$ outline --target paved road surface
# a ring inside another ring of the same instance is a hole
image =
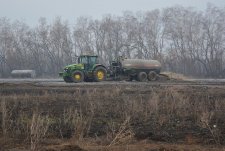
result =
[[[156,82],[158,81],[152,82],[140,82],[134,81],[130,82],[124,81],[113,81],[95,82],[91,82],[73,83],[66,83],[61,79],[0,79],[0,84],[6,83],[11,84],[24,84],[28,83],[37,85],[56,86],[66,86],[85,85],[124,85],[122,84],[128,85],[126,84],[133,85],[139,84],[148,85],[162,84],[165,85],[225,85],[225,79],[190,79],[183,81],[177,81],[171,80],[163,82]]]

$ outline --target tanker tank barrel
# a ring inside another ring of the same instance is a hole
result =
[[[152,69],[159,70],[161,69],[161,65],[159,61],[155,60],[151,60],[135,59],[123,59],[121,63],[123,68],[127,68],[131,69],[129,68],[136,69]]]

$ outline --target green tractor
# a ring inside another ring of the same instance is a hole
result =
[[[93,81],[98,82],[106,80],[107,72],[107,71],[106,67],[98,62],[98,56],[85,55],[81,55],[83,56],[78,57],[78,64],[73,64],[69,65],[64,68],[64,72],[60,72],[59,75],[63,78],[65,82],[73,82],[77,83],[85,81]]]

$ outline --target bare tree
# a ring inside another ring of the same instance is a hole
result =
[[[225,66],[224,54],[225,48],[225,9],[216,7],[209,3],[205,11],[198,11],[192,8],[177,6],[166,8],[162,10],[155,10],[144,12],[139,12],[135,13],[127,11],[121,16],[115,16],[107,15],[100,19],[94,20],[88,17],[79,17],[74,26],[74,27],[69,26],[68,22],[63,20],[59,17],[55,18],[52,24],[48,24],[46,18],[40,18],[38,25],[32,28],[23,22],[19,21],[10,22],[7,18],[0,18],[0,76],[7,76],[14,69],[33,69],[37,71],[38,76],[57,76],[57,74],[66,64],[70,64],[75,61],[75,56],[83,54],[87,54],[98,55],[104,64],[122,55],[128,58],[155,59],[159,60],[163,65],[164,69],[189,75],[219,77],[225,74],[224,70]]]

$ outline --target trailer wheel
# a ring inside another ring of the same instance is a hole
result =
[[[66,83],[70,83],[73,82],[70,77],[63,77],[63,78]]]
[[[84,73],[78,70],[76,72],[75,70],[72,74],[72,78],[71,76],[72,81],[76,83],[83,82],[84,80]]]
[[[151,81],[156,81],[158,77],[156,72],[154,71],[150,71],[148,74],[148,80]]]
[[[106,75],[107,73],[105,68],[100,66],[95,68],[93,73],[94,79],[97,83],[98,82],[105,81],[106,79]]]
[[[141,82],[143,82],[147,80],[147,74],[144,72],[140,72],[137,77],[137,80]]]

